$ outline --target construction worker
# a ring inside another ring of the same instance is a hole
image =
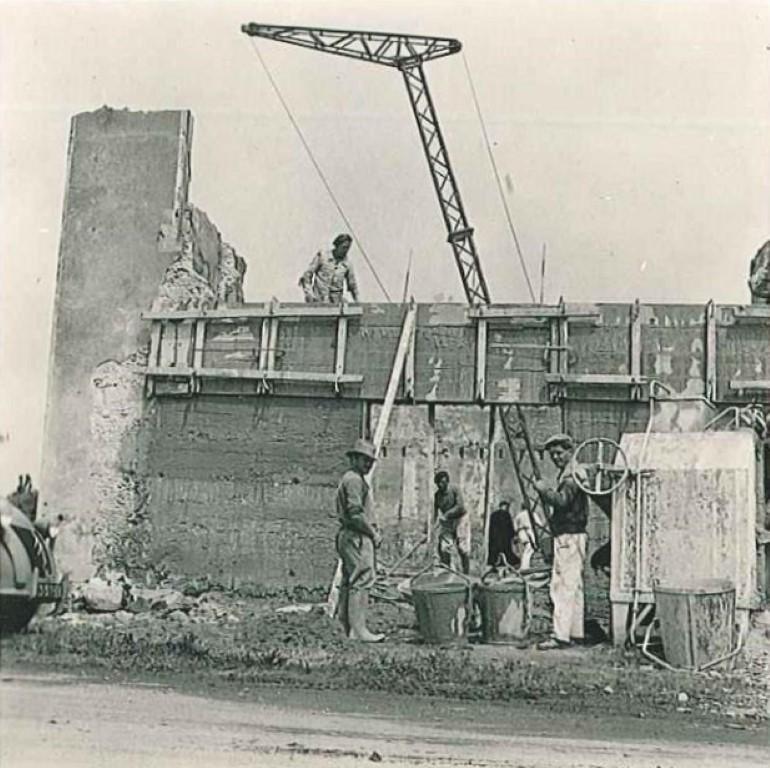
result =
[[[770,304],[770,239],[760,248],[750,263],[749,278],[748,283],[751,294],[751,304]]]
[[[320,251],[315,255],[308,268],[300,277],[299,284],[305,293],[305,301],[309,303],[324,303],[341,304],[346,285],[354,302],[359,301],[358,285],[352,264],[346,259],[352,240],[350,235],[343,233],[334,238],[332,250]]]
[[[434,524],[437,524],[438,534],[438,553],[440,561],[448,567],[451,563],[451,553],[453,549],[457,551],[461,564],[462,571],[466,576],[469,572],[470,558],[470,520],[459,489],[455,486],[450,484],[450,478],[448,472],[441,470],[434,475],[434,481],[437,488],[434,497]]]
[[[555,489],[551,488],[547,482],[541,479],[534,480],[532,484],[544,502],[552,508],[550,525],[554,538],[553,547],[554,553],[550,589],[550,595],[553,606],[553,628],[551,638],[537,645],[542,650],[565,648],[584,641],[584,602],[583,571],[586,557],[588,506],[588,499],[573,477],[570,466],[574,444],[570,435],[561,433],[549,437],[544,444],[551,460],[559,471]]]
[[[346,634],[349,638],[365,642],[378,642],[384,639],[384,635],[371,633],[366,625],[369,591],[375,576],[375,550],[381,545],[381,537],[375,521],[370,490],[366,477],[377,459],[374,444],[360,438],[346,454],[351,466],[343,475],[336,492],[336,511],[340,524],[336,539],[336,549],[342,565],[342,579],[340,588],[339,613]]]

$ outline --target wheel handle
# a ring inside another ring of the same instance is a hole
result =
[[[582,442],[573,453],[570,464],[570,474],[579,488],[587,494],[596,496],[608,495],[612,493],[625,482],[629,475],[629,463],[624,451],[619,444],[609,438],[591,438]],[[577,471],[580,464],[589,464],[597,470],[593,482],[593,487],[587,483],[584,474]],[[590,461],[581,461],[581,455],[585,455],[596,445],[596,460]],[[606,455],[613,458],[613,463],[604,460]]]

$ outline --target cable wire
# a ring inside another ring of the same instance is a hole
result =
[[[517,235],[509,208],[503,192],[502,186],[496,162],[493,155],[490,142],[467,60],[463,51],[462,56],[476,110],[480,123],[486,146],[487,151],[494,173],[501,201],[503,205],[511,234],[514,242],[532,302],[536,303],[535,295]]]
[[[376,281],[389,303],[391,299],[358,237],[352,225],[345,214],[322,170],[292,113],[257,46],[254,40],[250,38],[252,46],[276,95],[284,109],[302,144],[310,160],[318,174],[325,188],[342,219],[353,237]]]

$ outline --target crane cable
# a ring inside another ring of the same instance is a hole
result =
[[[509,208],[503,192],[497,165],[493,155],[490,142],[467,60],[463,51],[462,56],[476,110],[480,123],[486,146],[487,151],[494,173],[501,201],[503,205],[511,234],[514,242],[532,302],[536,302],[534,290],[530,279],[522,251]]]
[[[391,299],[358,237],[352,225],[345,214],[322,170],[315,158],[312,151],[271,73],[254,40],[250,38],[252,46],[274,91],[285,111],[311,161],[338,212],[351,234],[381,290],[389,303]]]

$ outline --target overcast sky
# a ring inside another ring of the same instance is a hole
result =
[[[314,253],[344,227],[265,75],[250,39],[239,31],[245,21],[390,31],[453,37],[463,42],[463,53],[427,64],[426,71],[492,295],[498,302],[529,300],[490,164],[462,56],[471,71],[506,197],[537,293],[541,248],[547,243],[546,300],[598,301],[747,302],[747,262],[770,234],[770,3],[747,0],[530,0],[345,0],[102,2],[0,2],[0,436],[0,491],[6,492],[19,471],[38,472],[69,121],[73,114],[106,106],[139,110],[191,109],[195,115],[192,197],[248,263],[246,300],[299,300],[296,278]],[[463,297],[401,77],[395,70],[260,40],[258,47],[388,292],[399,298],[409,252],[413,252],[413,290],[417,300]],[[364,300],[380,301],[384,296],[354,247]]]

